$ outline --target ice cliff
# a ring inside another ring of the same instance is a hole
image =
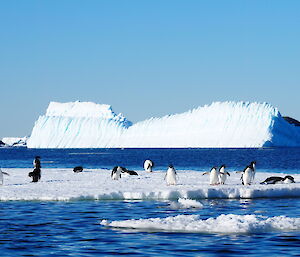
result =
[[[39,117],[34,126],[30,137],[27,142],[28,148],[148,148],[175,147],[179,148],[198,147],[258,147],[281,146],[300,146],[300,128],[288,123],[281,115],[277,109],[266,103],[228,102],[217,102],[197,108],[181,114],[170,115],[159,118],[153,118],[133,124],[121,114],[115,114],[110,105],[97,104],[89,102],[78,102],[64,103],[51,102],[45,115]]]

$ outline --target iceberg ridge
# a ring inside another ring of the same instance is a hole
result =
[[[296,127],[283,119],[277,108],[267,103],[233,102],[216,102],[179,114],[170,115],[159,118],[152,118],[133,124],[121,114],[116,115],[112,110],[111,106],[78,101],[69,103],[61,103],[51,102],[45,115],[39,117],[35,124],[30,137],[27,142],[28,148],[170,148],[187,148],[191,147],[198,148],[205,147],[218,148],[225,147],[230,148],[288,146],[300,146],[300,127]]]

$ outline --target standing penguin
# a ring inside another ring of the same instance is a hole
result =
[[[203,173],[203,175],[210,174],[210,185],[218,185],[219,183],[219,171],[218,171],[216,166],[215,166],[208,172]]]
[[[3,181],[4,179],[3,175],[8,175],[9,177],[9,174],[5,172],[2,171],[0,167],[0,185],[3,185]]]
[[[175,168],[174,169],[173,165],[169,165],[168,169],[165,176],[165,179],[167,183],[167,185],[176,185],[177,183],[177,174]]]
[[[122,167],[118,166],[115,166],[112,171],[111,176],[112,179],[115,180],[119,180],[117,179],[121,178],[121,173],[123,172]]]
[[[33,178],[32,182],[38,182],[41,178],[41,167],[40,156],[36,156],[33,162],[34,168],[34,170],[28,174],[28,176]]]
[[[256,170],[256,161],[252,161],[249,166],[250,166],[252,170],[251,183],[253,183],[255,178]]]
[[[145,160],[144,165],[144,167],[145,171],[152,172],[152,167],[153,169],[154,165],[153,161],[149,160]]]
[[[246,167],[242,172],[241,181],[242,179],[242,184],[245,185],[251,185],[253,176],[253,168],[251,164],[247,166]]]
[[[219,184],[225,184],[226,178],[227,180],[227,175],[230,176],[230,174],[226,171],[225,170],[226,166],[224,164],[220,167],[218,176],[219,180]]]

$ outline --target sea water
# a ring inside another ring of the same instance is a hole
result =
[[[245,232],[213,232],[208,231],[195,232],[158,229],[145,229],[112,227],[100,225],[103,220],[118,221],[159,219],[163,221],[169,217],[197,215],[203,220],[220,217],[220,215],[254,215],[265,218],[281,216],[299,219],[300,198],[281,198],[274,199],[262,198],[260,199],[246,199],[224,200],[220,199],[200,200],[198,205],[179,205],[177,201],[119,201],[115,200],[105,201],[90,200],[80,201],[4,201],[0,202],[0,242],[1,256],[108,256],[113,255],[144,256],[236,256],[244,255],[259,256],[263,255],[274,256],[295,256],[300,254],[300,230],[271,230],[266,226],[262,226],[257,229],[254,224]],[[240,170],[252,160],[257,160],[257,173],[261,170],[269,172],[300,173],[300,148],[227,149],[48,149],[0,148],[0,168],[31,168],[34,156],[38,155],[42,157],[42,168],[71,168],[78,165],[82,165],[86,168],[93,168],[110,169],[117,164],[132,169],[142,169],[143,161],[148,158],[154,161],[157,169],[166,169],[168,164],[172,164],[179,170],[188,170],[209,169],[211,166],[225,164],[232,170]],[[174,222],[174,226],[181,225]]]

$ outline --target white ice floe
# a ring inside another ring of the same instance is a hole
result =
[[[282,118],[277,108],[265,103],[229,102],[217,102],[179,114],[165,116],[160,118],[153,118],[133,124],[121,114],[117,115],[112,110],[111,106],[97,104],[90,102],[78,102],[62,103],[51,102],[45,115],[40,116],[35,123],[30,137],[27,142],[28,148],[150,148],[206,147],[251,147],[274,146],[300,146],[300,128],[290,124]]]
[[[231,214],[225,215],[223,214],[215,218],[201,219],[200,215],[180,215],[164,218],[156,218],[132,220],[113,221],[103,220],[99,224],[109,227],[127,229],[135,229],[141,231],[152,231],[175,232],[181,232],[186,233],[190,232],[199,233],[258,233],[280,231],[287,231],[300,230],[300,218],[292,218],[283,216],[267,217],[256,215],[237,215]]]
[[[183,209],[198,208],[202,208],[203,206],[204,205],[200,202],[192,199],[180,198],[179,197],[178,202],[171,201],[170,208],[173,209]]]
[[[33,169],[6,169],[2,168],[3,171],[9,173],[11,176],[5,176],[3,184],[0,188],[0,200],[79,200],[86,199],[109,200],[179,200],[179,204],[183,204],[191,205],[190,200],[209,199],[217,198],[224,199],[257,198],[296,197],[300,197],[300,174],[291,174],[297,183],[288,184],[262,185],[258,184],[270,176],[283,176],[286,174],[274,173],[257,172],[256,177],[256,184],[245,186],[241,185],[240,175],[230,171],[231,175],[227,180],[225,185],[209,185],[209,177],[202,176],[203,170],[195,171],[187,171],[177,170],[178,178],[178,185],[167,186],[164,180],[165,170],[157,170],[151,173],[142,170],[138,170],[138,176],[123,176],[118,180],[111,180],[111,170],[99,169],[83,169],[86,171],[79,173],[74,173],[72,169],[46,169],[42,168],[41,181],[35,183],[31,183],[31,178],[27,175]]]

